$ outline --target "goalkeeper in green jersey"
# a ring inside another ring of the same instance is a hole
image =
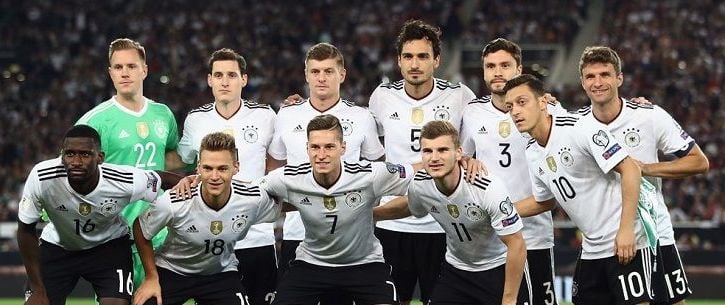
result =
[[[174,115],[166,105],[158,103],[143,96],[143,82],[148,73],[144,47],[137,42],[126,38],[114,40],[110,45],[108,54],[109,62],[108,71],[117,94],[89,111],[78,120],[77,124],[86,124],[96,129],[101,137],[101,145],[106,154],[106,162],[115,164],[128,165],[147,170],[175,170],[181,162],[176,151],[178,140],[177,124]],[[128,206],[121,212],[127,223],[132,224],[139,214],[148,207],[149,202],[139,201]],[[135,247],[133,247],[134,275],[134,283],[137,288],[144,278],[144,272]],[[165,229],[153,238],[152,243],[155,249],[162,244],[167,234]]]

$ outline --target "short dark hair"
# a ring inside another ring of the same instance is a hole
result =
[[[505,95],[509,90],[519,86],[524,85],[528,86],[533,92],[535,97],[542,97],[545,93],[543,82],[534,76],[529,74],[523,74],[510,79],[512,80],[507,81],[503,89]]]
[[[92,139],[96,147],[96,148],[100,148],[101,141],[99,133],[93,128],[88,125],[78,124],[80,125],[75,125],[68,129],[65,134],[64,139],[71,138],[87,138]]]
[[[459,133],[455,127],[451,123],[447,121],[438,120],[434,120],[427,123],[422,127],[420,139],[422,145],[422,139],[432,140],[442,136],[451,136],[455,148],[460,147]]]
[[[513,42],[503,38],[498,38],[491,41],[485,45],[482,51],[481,58],[481,63],[483,63],[484,58],[489,54],[502,50],[508,52],[515,59],[517,66],[522,66],[522,51],[519,45]]]
[[[315,117],[308,123],[307,128],[307,136],[309,140],[310,132],[320,130],[327,130],[334,131],[337,133],[339,141],[342,142],[343,140],[343,133],[342,128],[340,122],[337,117],[329,114],[323,114]]]
[[[403,45],[407,42],[414,40],[425,39],[431,42],[433,51],[434,58],[438,58],[441,52],[441,33],[440,29],[421,20],[408,20],[403,26],[397,38],[396,45],[398,57],[402,54]]]
[[[603,64],[612,64],[614,68],[617,75],[622,74],[622,62],[618,54],[612,49],[608,47],[602,46],[590,46],[586,47],[582,54],[579,63],[580,76],[582,74],[583,68],[587,65],[598,63]]]
[[[237,150],[234,137],[226,133],[220,132],[215,132],[205,135],[202,140],[199,151],[200,156],[203,151],[229,151],[232,155],[233,160],[237,162]]]
[[[329,43],[322,42],[315,45],[308,50],[306,54],[305,61],[305,68],[309,60],[315,60],[320,61],[328,59],[336,59],[337,64],[340,68],[344,68],[344,58],[342,54],[337,47]]]
[[[108,57],[109,63],[110,63],[113,53],[120,50],[135,50],[137,51],[142,62],[146,63],[146,57],[145,48],[138,42],[128,38],[118,38],[113,41],[109,46]]]
[[[213,52],[211,56],[208,61],[209,74],[213,72],[213,63],[216,61],[223,61],[228,60],[232,61],[232,60],[237,62],[240,70],[240,74],[247,74],[247,63],[243,56],[242,56],[233,50],[229,48],[223,48]]]

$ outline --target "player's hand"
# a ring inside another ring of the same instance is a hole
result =
[[[634,258],[636,254],[634,231],[633,229],[621,229],[617,233],[615,241],[615,254],[617,257],[620,264],[625,265],[629,264]]]
[[[152,298],[156,298],[156,305],[162,305],[161,290],[160,285],[158,279],[152,279],[146,278],[139,287],[134,294],[133,301],[133,305],[143,305],[148,300]]]
[[[634,98],[629,99],[636,104],[641,105],[652,105],[652,104],[647,98],[643,97],[636,97]]]
[[[303,97],[301,95],[297,94],[293,94],[284,99],[283,104],[284,105],[290,105],[298,101],[303,99]]]
[[[27,305],[50,305],[50,303],[46,293],[43,291],[33,291],[30,296],[25,302],[24,304]]]
[[[188,198],[192,197],[191,188],[197,186],[200,182],[199,175],[189,175],[179,180],[179,182],[170,190],[180,195],[184,198]]]
[[[544,97],[547,103],[549,103],[555,105],[559,104],[559,102],[556,97],[550,94],[550,93],[546,93],[545,92]]]
[[[489,175],[488,174],[487,170],[484,164],[479,160],[472,158],[469,156],[463,156],[459,162],[459,163],[466,171],[466,177],[463,178],[468,182],[472,182],[475,177],[477,176],[481,177]]]

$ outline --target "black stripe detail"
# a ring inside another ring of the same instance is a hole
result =
[[[101,166],[104,171],[108,173],[112,173],[116,174],[120,176],[124,176],[128,178],[132,178],[133,177],[133,173],[131,172],[125,172],[110,168],[105,166]]]
[[[198,112],[208,112],[212,110],[213,110],[213,103],[209,103],[204,105],[203,105],[190,111],[188,111],[190,112],[186,115]]]
[[[309,163],[303,163],[303,164],[296,166],[290,165],[286,165],[284,168],[284,175],[295,175],[306,174],[310,172],[311,170],[311,164]]]
[[[531,145],[535,143],[537,141],[533,138],[532,138],[528,140],[526,148],[528,149]]]
[[[67,177],[67,174],[65,173],[56,175],[53,176],[49,176],[39,177],[39,181],[41,181],[53,179],[63,177]]]
[[[472,185],[477,187],[483,190],[486,190],[488,185],[489,184],[485,184],[481,183],[477,180],[473,182]]]
[[[438,79],[435,83],[437,88],[440,90],[452,89],[456,89],[461,87],[460,83],[458,84],[453,84],[446,80],[442,80]]]
[[[343,165],[345,169],[355,170],[360,169],[372,169],[372,164],[370,163],[365,164],[357,163],[353,163],[343,162]]]
[[[347,169],[347,167],[344,171],[348,173],[355,174],[363,172],[372,172],[372,169],[357,169],[351,170],[353,169]]]
[[[483,103],[483,104],[492,102],[491,101],[491,96],[483,96],[485,97],[478,98],[473,100],[467,103],[470,105],[471,104]]]
[[[194,192],[191,196],[186,198],[182,197],[177,197],[170,200],[171,203],[176,203],[185,201],[193,198],[198,196],[198,193]]]
[[[107,171],[104,171],[102,175],[105,177],[111,177],[124,180],[133,181],[133,175],[119,175],[119,174]]]
[[[38,176],[41,178],[48,176],[62,174],[67,174],[66,170],[62,167],[59,169],[54,170],[56,171],[47,171],[43,173],[38,172]]]
[[[233,190],[233,193],[242,196],[248,196],[257,197],[261,196],[261,193],[259,192],[243,192],[235,190]]]
[[[291,104],[287,104],[289,105],[282,104],[282,108],[290,107],[295,106],[302,105],[306,103],[307,101],[307,99],[301,99],[303,100],[299,100]]]
[[[431,180],[434,178],[428,174],[425,170],[420,170],[415,173],[414,180],[418,181],[427,180]]]
[[[353,107],[357,105],[354,102],[343,99],[341,99],[341,102],[346,105],[350,107]]]
[[[638,104],[630,101],[627,101],[625,104],[626,107],[633,109],[652,109],[654,108],[653,105],[642,104]]]
[[[109,180],[120,182],[122,183],[133,184],[133,180],[129,180],[115,177],[106,175],[103,175],[103,178]]]
[[[673,154],[679,158],[686,157],[684,156],[688,155],[692,148],[694,147],[695,143],[696,142],[692,141],[690,142],[689,142],[687,147],[685,149],[678,151],[674,153]]]
[[[401,80],[391,83],[389,83],[381,84],[380,87],[388,89],[401,90],[404,88],[404,84],[403,80]]]
[[[259,193],[260,191],[259,187],[248,187],[232,186],[232,189],[236,191],[244,192]]]
[[[55,166],[46,168],[40,169],[37,171],[39,175],[48,173],[49,172],[55,172],[58,170],[65,170],[63,165],[59,165]]]

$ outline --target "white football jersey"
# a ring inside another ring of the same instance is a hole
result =
[[[162,229],[168,226],[168,236],[160,248],[155,251],[156,265],[182,275],[210,275],[230,271],[237,271],[238,261],[234,252],[234,246],[236,242],[243,239],[252,225],[264,222],[274,222],[280,214],[281,209],[268,195],[257,186],[232,180],[232,193],[227,204],[218,211],[211,208],[202,199],[201,190],[204,186],[192,189],[193,195],[189,198],[180,198],[175,193],[167,192],[156,201],[138,218],[141,229],[145,238],[150,239]]]
[[[489,270],[505,264],[507,255],[507,246],[501,241],[499,236],[514,234],[522,229],[523,225],[517,212],[514,207],[506,187],[502,180],[493,175],[483,178],[476,178],[473,183],[466,182],[461,174],[457,189],[449,196],[444,195],[438,190],[432,177],[424,171],[418,171],[409,189],[409,208],[412,214],[419,217],[430,214],[441,226],[445,230],[447,237],[446,261],[453,266],[462,270],[474,272]]]
[[[287,164],[300,164],[309,162],[309,157],[307,153],[307,140],[306,129],[309,122],[316,116],[324,114],[331,114],[339,119],[343,130],[343,137],[346,144],[346,151],[342,159],[349,162],[358,162],[363,158],[369,160],[378,160],[384,153],[384,149],[378,138],[374,119],[369,111],[346,100],[342,99],[325,112],[321,112],[314,108],[310,101],[306,99],[280,109],[275,127],[275,133],[268,153],[277,160],[287,160]],[[287,212],[283,228],[284,240],[303,240],[305,232],[298,212]]]
[[[499,177],[505,177],[502,181],[510,193],[511,201],[516,202],[532,195],[528,165],[526,161],[525,150],[530,136],[521,134],[516,128],[509,113],[496,108],[489,95],[482,98],[471,101],[465,109],[461,128],[460,139],[464,153],[469,156],[475,155],[486,167],[488,172]],[[551,212],[546,212],[535,216],[523,218],[524,227],[522,232],[529,250],[547,249],[554,246],[553,223]],[[548,104],[547,107],[550,113],[567,113],[560,105]]]
[[[266,162],[267,150],[273,137],[275,120],[276,115],[269,105],[242,100],[242,104],[238,112],[228,119],[221,116],[216,109],[216,103],[210,103],[190,111],[185,120],[183,134],[177,149],[184,163],[191,164],[197,161],[200,147],[203,137],[214,132],[223,132],[234,136],[240,164],[240,170],[233,178],[242,181],[252,181],[264,175]],[[272,223],[262,223],[251,227],[245,239],[240,241],[236,244],[235,249],[241,249],[272,245],[275,244],[274,228]]]
[[[379,162],[343,163],[340,177],[336,183],[328,189],[320,186],[313,177],[312,166],[308,163],[297,165],[288,165],[273,171],[258,181],[259,185],[273,196],[296,207],[300,214],[305,228],[305,237],[296,250],[296,259],[320,266],[347,266],[384,261],[381,246],[373,231],[373,210],[382,195],[404,195],[413,177],[412,166]]]
[[[619,228],[622,206],[621,177],[612,169],[628,156],[626,151],[607,129],[607,127],[590,117],[582,117],[574,115],[554,116],[547,145],[542,148],[532,137],[526,150],[534,197],[538,202],[555,198],[570,218],[582,232],[583,240],[581,259],[598,259],[614,256],[615,237]],[[647,246],[647,239],[639,221],[635,219],[635,236],[637,250]]]
[[[104,163],[99,165],[100,179],[95,189],[86,195],[78,194],[69,184],[66,172],[59,157],[38,163],[31,171],[26,181],[19,206],[18,219],[27,224],[39,222],[43,209],[47,212],[50,223],[43,228],[41,239],[71,251],[83,250],[95,247],[109,241],[129,234],[129,226],[120,214],[125,206],[138,200],[153,201],[160,192],[160,177],[155,172],[142,170],[132,167]]]
[[[667,112],[658,106],[654,105],[641,105],[622,99],[622,111],[615,120],[606,125],[610,132],[614,135],[633,158],[647,164],[659,162],[658,151],[667,154],[672,154],[678,157],[685,157],[696,143]],[[661,245],[671,245],[675,243],[675,239],[669,212],[665,203],[662,191],[662,179],[658,177],[644,177],[656,187],[658,204],[654,205],[657,216],[656,222],[659,240]],[[586,116],[593,116],[590,105],[579,110],[580,114]]]
[[[379,136],[384,136],[386,160],[390,162],[399,163],[413,164],[421,161],[420,146],[419,142],[421,129],[427,122],[435,120],[446,120],[453,124],[456,128],[460,128],[464,109],[468,102],[475,99],[475,95],[469,88],[462,84],[453,84],[445,80],[435,79],[432,91],[425,97],[419,100],[412,98],[404,91],[404,80],[383,84],[377,87],[370,97],[369,106],[377,124]],[[380,221],[375,226],[388,230],[403,232],[424,233],[444,233],[442,229],[431,216],[416,218],[411,216],[403,219]],[[382,203],[387,202],[393,198],[383,198]]]

